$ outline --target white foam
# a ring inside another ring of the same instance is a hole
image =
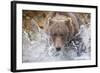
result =
[[[69,60],[79,60],[83,59],[81,60],[90,59],[90,53],[89,55],[90,51],[86,52],[87,53],[82,53],[82,55],[80,56],[75,55],[77,54],[75,50],[71,49],[72,50],[66,50],[58,52],[56,52],[53,48],[55,47],[51,46],[50,45],[48,41],[48,37],[44,31],[42,29],[38,34],[39,35],[38,37],[39,39],[35,41],[33,40],[34,41],[29,41],[29,38],[25,36],[27,36],[27,34],[24,34],[23,37],[23,49],[22,53],[23,51],[22,55],[23,53],[22,59],[23,57],[22,61],[25,62],[39,62],[50,61],[54,61]],[[82,41],[83,41],[87,49],[88,48],[90,47],[90,31],[91,33],[90,28],[86,28],[86,27],[82,25],[81,28],[80,27]]]

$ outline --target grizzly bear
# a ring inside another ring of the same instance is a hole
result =
[[[49,40],[50,38],[50,43],[51,41],[54,47],[55,47],[56,51],[59,51],[63,49],[65,45],[65,43],[69,43],[72,38],[73,40],[73,38],[79,31],[79,23],[75,14],[73,13],[67,13],[56,12],[52,13],[52,14],[50,18],[48,18],[48,22],[46,24],[45,29],[46,33],[50,36]]]

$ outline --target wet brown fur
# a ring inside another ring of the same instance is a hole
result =
[[[79,24],[75,15],[70,13],[66,14],[67,16],[64,15],[59,13],[56,13],[52,15],[54,17],[52,17],[47,21],[49,21],[47,25],[49,26],[46,27],[47,31],[46,29],[47,33],[51,34],[50,35],[50,39],[52,40],[55,47],[56,48],[63,48],[66,40],[66,42],[69,42],[75,35],[76,34],[79,32]]]

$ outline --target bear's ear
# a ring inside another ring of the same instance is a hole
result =
[[[71,25],[72,23],[72,19],[71,18],[67,18],[65,21],[66,26],[67,25]]]
[[[55,12],[50,12],[49,16],[51,19],[56,16],[57,13]]]

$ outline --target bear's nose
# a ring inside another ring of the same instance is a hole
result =
[[[59,47],[55,49],[57,50],[55,51],[60,51],[62,49]]]

